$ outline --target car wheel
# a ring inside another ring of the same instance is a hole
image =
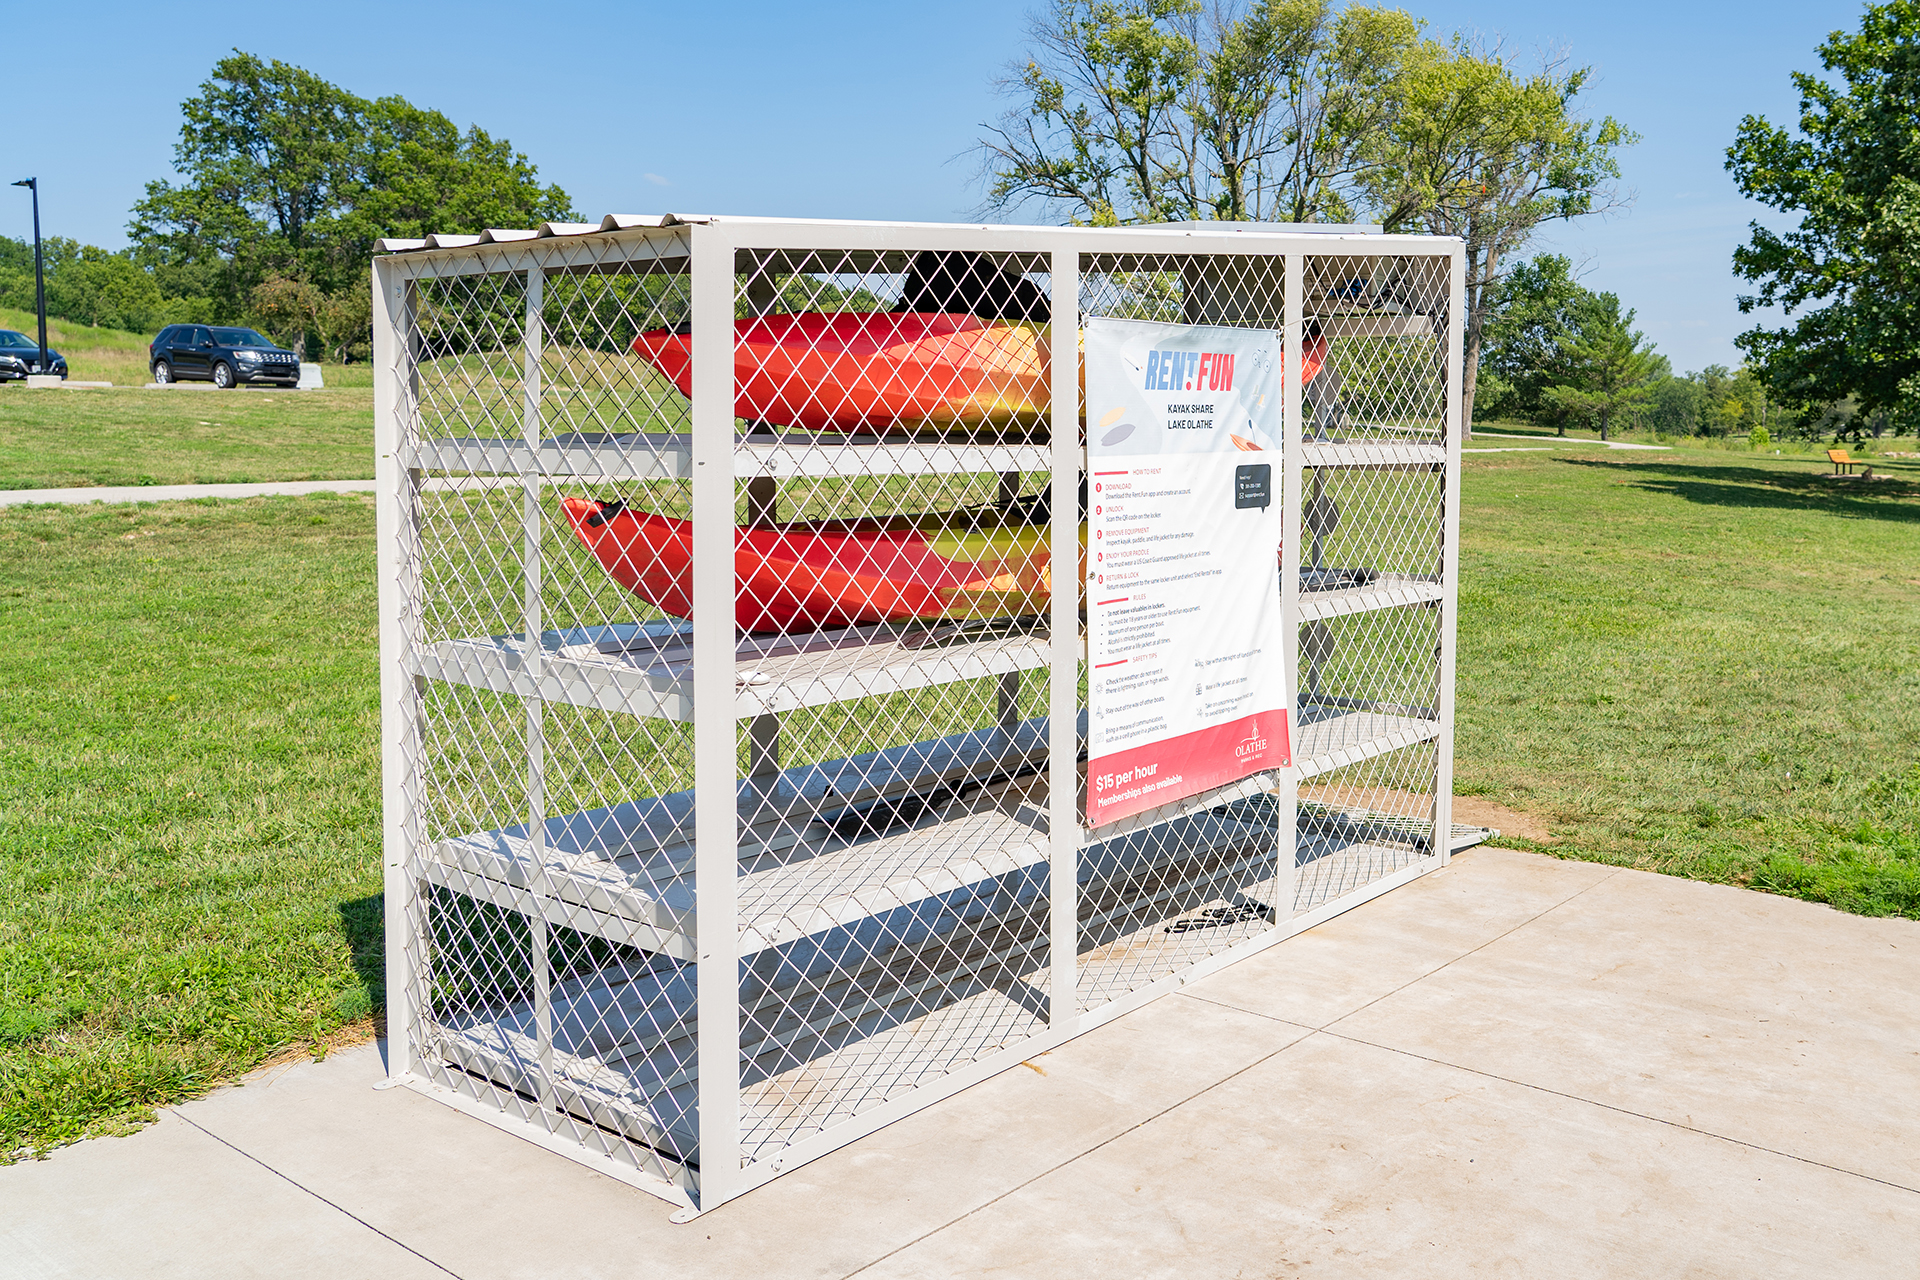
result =
[[[230,366],[225,361],[215,362],[213,369],[213,381],[215,386],[220,389],[231,389],[235,384],[234,374]]]
[[[152,376],[154,383],[162,385],[169,384],[174,381],[172,369],[168,361],[164,360],[157,360],[152,367]]]

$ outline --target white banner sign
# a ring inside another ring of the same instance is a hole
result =
[[[1282,371],[1280,335],[1247,329],[1090,319],[1085,328],[1088,471],[1089,758],[1086,808],[1089,824],[1096,827],[1290,762],[1277,566],[1284,519],[1279,505]]]

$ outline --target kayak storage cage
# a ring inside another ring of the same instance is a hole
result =
[[[1464,260],[1457,240],[1235,225],[1083,228],[837,222],[661,215],[384,243],[373,263],[388,1015],[393,1079],[697,1213],[1445,863],[1464,838],[1450,816]],[[1280,546],[1214,550],[1271,558],[1286,693],[1290,760],[1089,828],[1089,597],[1112,543],[1087,548],[1087,412],[1088,326],[1111,319],[1228,328],[1279,346],[1280,402],[1265,409],[1271,501],[1285,518]]]

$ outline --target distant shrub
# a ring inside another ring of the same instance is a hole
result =
[[[1751,449],[1758,450],[1769,446],[1771,442],[1769,433],[1765,425],[1755,424],[1749,434]]]

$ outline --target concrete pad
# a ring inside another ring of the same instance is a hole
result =
[[[1563,861],[1517,851],[1482,846],[1455,856],[1449,865],[1270,950],[1189,986],[1187,991],[1208,1000],[1317,1028],[1348,1014],[1561,906],[1616,872],[1614,867]]]
[[[609,1276],[626,1274],[635,1255],[688,1276],[842,1276],[1070,1160],[1299,1039],[1304,1030],[1216,1006],[1164,999],[1057,1050],[806,1166],[684,1228],[669,1224],[670,1206],[406,1090],[371,1091],[382,1070],[377,1055],[357,1050],[352,1063],[307,1064],[182,1109],[215,1133],[462,1276]]]
[[[1559,1090],[1920,1189],[1920,1111],[1892,1100],[1920,1098],[1920,1040],[1914,1033],[1914,992],[1920,989],[1920,929],[1913,921],[1847,916],[1813,903],[1625,870],[1582,895],[1577,909],[1553,912],[1424,981],[1332,1025],[1341,1034]]]
[[[1920,1236],[1920,1198],[1876,1183],[1387,1051],[1317,1035],[1172,1112],[861,1273],[862,1277],[1047,1276],[1048,1280],[1243,1277],[1729,1277],[1796,1276],[1911,1277]]]
[[[188,1106],[130,1139],[96,1141],[0,1172],[0,1275],[414,1274],[426,1261],[469,1280],[510,1277],[1180,1276],[1907,1276],[1920,1252],[1920,1191],[1849,1170],[1900,1174],[1916,1136],[1901,995],[1913,989],[1912,922],[1862,920],[1796,902],[1510,851],[1477,849],[1429,876],[812,1163],[685,1226],[669,1225],[667,1204],[407,1090],[373,1091],[383,1066],[372,1047],[282,1069]]]
[[[57,1151],[49,1158],[0,1168],[0,1277],[40,1280],[96,1280],[100,1277],[180,1277],[184,1280],[262,1277],[381,1275],[402,1278],[444,1277],[444,1272],[175,1116],[163,1114],[159,1122],[130,1139],[93,1141]]]

